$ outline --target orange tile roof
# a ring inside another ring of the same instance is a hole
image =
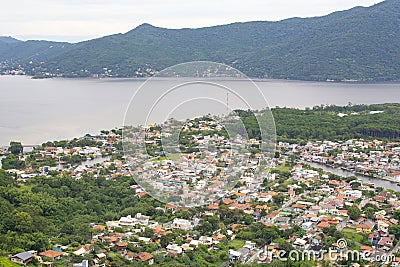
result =
[[[315,214],[306,214],[305,216],[308,218],[314,218],[318,216]]]
[[[140,198],[144,196],[147,195],[147,192],[140,192],[136,195]]]
[[[277,192],[273,191],[268,191],[268,194],[272,196],[276,196],[279,194]]]
[[[224,198],[222,202],[227,205],[231,204],[232,202],[233,204],[233,200],[229,198]]]
[[[61,256],[65,253],[59,252],[57,252],[52,250],[49,250],[39,253],[40,256],[48,257],[49,258],[53,258],[53,259],[57,257]]]
[[[339,186],[340,185],[339,181],[335,180],[331,180],[327,183],[330,185]]]
[[[172,204],[168,203],[164,206],[167,208],[171,208],[172,209],[176,208],[176,206]]]
[[[212,237],[214,241],[215,240],[219,240],[225,237],[226,236],[222,234],[218,234],[218,235]]]
[[[126,242],[118,242],[117,241],[116,246],[121,247],[127,247],[128,245],[128,243]]]
[[[360,250],[372,250],[372,248],[368,246],[360,246]]]
[[[276,210],[266,215],[267,218],[271,219],[275,217],[279,214],[279,211]]]
[[[210,204],[208,207],[208,209],[212,210],[216,210],[220,207],[216,204]]]
[[[104,231],[105,230],[105,226],[100,225],[96,225],[91,229],[98,231]]]
[[[331,225],[327,222],[322,222],[318,224],[317,227],[323,229],[321,228],[326,228],[330,226]]]
[[[295,204],[291,206],[294,208],[305,209],[308,207],[305,205],[299,204]]]
[[[141,252],[137,254],[136,257],[139,260],[143,262],[147,261],[153,258],[153,255],[147,252]]]

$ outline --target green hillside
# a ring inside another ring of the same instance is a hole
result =
[[[144,24],[124,34],[117,34],[72,45],[56,43],[52,45],[57,49],[38,49],[41,60],[45,60],[39,69],[36,64],[27,65],[25,69],[30,74],[35,75],[45,72],[61,74],[65,76],[89,76],[93,74],[122,77],[143,76],[150,75],[148,70],[159,70],[177,63],[196,60],[203,60],[221,62],[235,67],[252,77],[260,77],[311,80],[337,80],[388,81],[400,80],[400,15],[400,0],[388,0],[367,8],[359,7],[321,17],[307,18],[294,18],[276,22],[249,22],[194,29],[166,29]],[[21,61],[29,56],[30,50],[26,48],[12,53],[1,48],[0,41],[0,59],[14,58]],[[14,46],[38,46],[39,44],[16,43]]]

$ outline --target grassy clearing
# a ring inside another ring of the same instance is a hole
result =
[[[240,249],[238,248],[242,248],[245,243],[245,241],[239,239],[235,239],[231,241],[228,244],[229,247],[235,250]]]
[[[0,267],[19,267],[21,266],[12,262],[8,259],[4,258],[0,258]]]

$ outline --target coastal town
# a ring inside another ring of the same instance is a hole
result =
[[[400,192],[396,189],[400,176],[400,143],[376,140],[310,141],[304,144],[277,142],[274,158],[266,159],[258,149],[259,140],[236,137],[229,139],[221,125],[208,118],[200,118],[175,127],[181,129],[181,154],[169,153],[168,148],[162,149],[161,138],[169,138],[165,131],[174,127],[171,122],[168,126],[152,125],[141,128],[115,129],[94,135],[89,134],[69,141],[55,141],[28,148],[17,142],[12,142],[9,147],[1,147],[2,167],[21,186],[33,179],[70,176],[75,180],[104,178],[109,181],[117,181],[123,177],[133,177],[136,181],[129,186],[130,193],[137,199],[145,201],[154,198],[160,201],[157,206],[139,212],[122,214],[117,220],[97,221],[87,225],[87,237],[79,242],[61,244],[50,241],[51,246],[42,251],[30,250],[8,255],[8,260],[20,265],[53,266],[135,266],[171,264],[177,266],[188,266],[198,255],[207,260],[203,266],[237,266],[241,264],[264,264],[289,261],[317,262],[325,266],[400,266],[399,240],[400,236]],[[348,175],[340,176],[321,167],[344,170]],[[390,186],[380,186],[379,181],[384,181]]]

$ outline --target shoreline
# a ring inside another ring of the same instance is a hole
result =
[[[242,79],[235,79],[220,77],[204,78],[200,77],[199,79],[209,79],[230,81],[250,80],[254,82],[275,82],[273,81],[282,82],[302,82],[307,83],[338,84],[344,84],[349,85],[353,84],[362,85],[376,85],[383,84],[381,85],[390,84],[400,84],[400,80],[386,81],[375,81],[345,80],[340,81],[334,80],[310,80],[292,79],[276,78],[278,79],[270,78],[246,77]],[[6,74],[0,74],[0,76],[16,76],[27,77],[34,80],[57,79],[63,79],[102,80],[126,80],[145,81],[150,78],[163,79],[170,79],[167,77],[156,77],[152,76],[144,77],[113,77],[107,76],[103,77],[81,76],[72,77],[64,76],[59,76],[45,77],[28,75],[24,74],[20,75]],[[180,78],[188,78],[186,77],[177,77]],[[172,79],[176,79],[175,77]]]
[[[366,179],[371,181],[366,181],[374,183],[374,181],[388,183],[393,187],[389,187],[386,189],[399,190],[400,186],[398,185],[399,181],[393,180],[394,179],[386,176],[382,177],[376,177],[368,176],[364,174],[360,173],[357,173],[339,168],[334,167],[322,163],[316,162],[311,161],[311,162],[303,160],[300,159],[300,163],[309,165],[312,167],[316,168],[320,168],[327,172],[340,176],[345,177],[355,176],[356,177],[363,180],[364,183]],[[346,173],[346,176],[340,173],[338,172],[342,172]]]

